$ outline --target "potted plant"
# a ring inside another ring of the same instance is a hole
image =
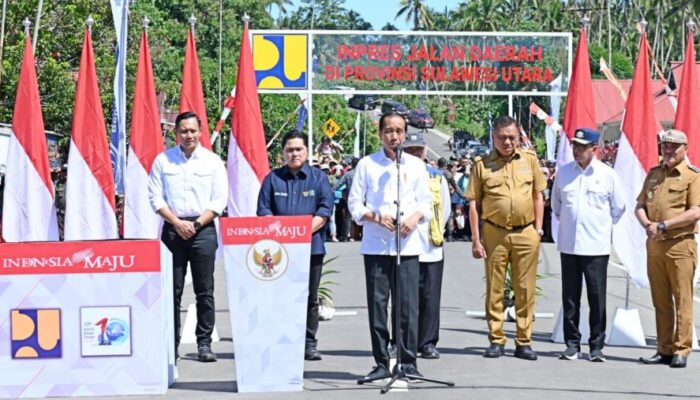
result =
[[[319,308],[319,320],[324,321],[331,320],[335,314],[335,310],[332,295],[332,285],[338,285],[338,283],[332,280],[327,279],[329,275],[336,274],[340,271],[332,269],[326,269],[324,268],[321,274],[321,281],[318,288]],[[336,256],[324,261],[324,267],[339,257]]]

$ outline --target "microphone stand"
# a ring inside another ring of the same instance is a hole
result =
[[[402,359],[403,346],[401,324],[401,280],[399,277],[399,269],[401,266],[401,219],[402,215],[401,206],[401,176],[400,172],[402,151],[400,144],[394,151],[397,171],[397,191],[396,202],[395,243],[397,251],[395,262],[394,275],[394,286],[395,290],[392,295],[395,299],[396,309],[394,313],[395,335],[397,355],[397,363],[393,369],[391,378],[387,384],[380,390],[382,394],[388,393],[391,389],[394,382],[399,379],[404,379],[412,381],[422,381],[446,385],[449,386],[455,386],[454,382],[437,380],[407,373],[404,365]]]

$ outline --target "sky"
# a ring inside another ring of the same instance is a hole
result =
[[[371,23],[375,30],[379,30],[388,22],[392,23],[400,30],[410,30],[410,24],[407,24],[404,16],[395,20],[394,18],[399,9],[399,0],[346,0],[344,6],[346,8],[351,9],[357,12],[366,20]],[[425,4],[430,7],[442,11],[446,6],[449,8],[455,8],[464,0],[425,0]],[[300,0],[293,0],[295,4],[291,7],[287,7],[289,13],[300,6]],[[274,10],[272,15],[276,15]]]

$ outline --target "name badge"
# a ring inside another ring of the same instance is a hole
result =
[[[315,195],[315,191],[313,190],[308,190],[310,191],[306,191],[302,192],[302,195],[305,197],[314,197]]]
[[[277,196],[287,197],[288,195],[287,193],[283,192],[274,192],[274,195]]]

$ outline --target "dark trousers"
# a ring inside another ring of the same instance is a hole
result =
[[[310,259],[309,282],[309,291],[307,303],[306,334],[306,348],[308,349],[317,347],[317,341],[316,336],[319,324],[319,305],[320,303],[318,293],[321,277],[324,255],[312,255]]]
[[[198,345],[210,345],[215,322],[214,283],[214,277],[215,255],[217,247],[217,240],[215,224],[213,222],[202,227],[192,238],[186,240],[179,236],[173,226],[168,223],[164,224],[161,238],[163,242],[173,255],[174,312],[175,330],[175,345],[176,351],[180,341],[181,318],[180,309],[188,261],[191,269],[193,286],[196,297],[197,320],[196,335]]]
[[[402,256],[401,265],[396,269],[396,256],[364,255],[365,271],[370,333],[373,355],[377,364],[389,368],[389,355],[387,347],[390,339],[390,333],[388,327],[388,303],[391,295],[392,310],[400,310],[399,314],[401,331],[401,336],[398,341],[397,353],[399,357],[398,362],[406,364],[415,364],[418,344],[418,303],[419,281],[419,265],[418,256]],[[400,306],[396,301],[395,274],[398,270]]]
[[[418,348],[421,349],[427,344],[436,345],[439,339],[440,315],[441,291],[442,281],[444,266],[444,259],[436,262],[420,262],[419,287],[419,316],[418,339]]]
[[[580,348],[581,335],[579,330],[580,306],[580,301],[582,289],[582,281],[585,277],[588,301],[590,310],[589,316],[590,332],[589,345],[591,350],[602,349],[604,345],[606,326],[606,296],[608,255],[596,256],[581,256],[561,253],[562,279],[563,323],[564,338],[567,346]]]

